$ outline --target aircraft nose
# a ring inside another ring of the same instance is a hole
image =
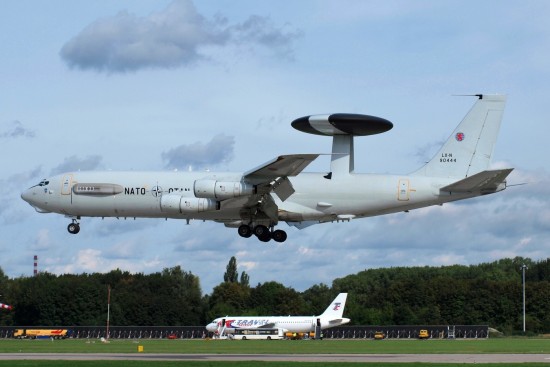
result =
[[[21,194],[21,198],[28,203],[31,204],[32,199],[34,195],[34,191],[31,189],[27,189]]]
[[[34,208],[37,212],[42,213],[49,213],[50,211],[47,201],[45,201],[43,195],[40,195],[41,190],[45,190],[36,186],[30,188],[26,190],[21,194],[21,198]]]

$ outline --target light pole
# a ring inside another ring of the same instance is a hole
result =
[[[110,301],[111,287],[109,283],[108,288],[108,301],[107,318],[106,331],[106,335],[105,339],[108,341],[109,340],[109,336],[110,310]]]
[[[527,268],[527,267],[524,263],[521,268],[522,270],[522,278],[523,298],[523,333],[527,332],[526,331],[526,305],[525,286],[525,271]]]

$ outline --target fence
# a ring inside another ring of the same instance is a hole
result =
[[[455,338],[489,338],[488,325],[430,325],[432,326],[351,326],[330,328],[323,331],[324,338],[331,339],[372,339],[375,333],[381,331],[390,339],[413,339],[418,338],[419,331],[423,329],[428,331],[430,338]],[[169,327],[141,326],[110,326],[109,331],[109,338],[114,339],[162,339],[166,338],[177,339],[196,339],[209,337],[213,335],[207,332],[203,326],[179,326]],[[97,326],[17,326],[13,327],[0,327],[0,338],[11,338],[15,329],[72,329],[72,338],[97,338],[106,337],[106,328]]]

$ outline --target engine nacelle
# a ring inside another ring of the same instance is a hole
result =
[[[254,192],[254,186],[248,183],[242,182],[226,182],[206,179],[204,180],[196,180],[194,184],[194,193],[197,198],[208,198],[222,200],[253,194]]]
[[[191,198],[178,195],[163,195],[160,203],[162,211],[168,213],[178,213],[182,214],[191,213],[195,213],[218,210],[220,209],[220,205],[216,200],[204,198]]]

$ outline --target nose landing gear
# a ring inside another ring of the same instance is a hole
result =
[[[68,232],[72,234],[76,234],[79,233],[80,229],[80,225],[77,219],[72,219],[72,223],[69,224],[67,228]]]

